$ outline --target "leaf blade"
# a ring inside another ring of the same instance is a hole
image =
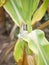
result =
[[[42,19],[42,18],[46,12],[48,6],[49,0],[44,0],[43,4],[40,6],[38,10],[34,13],[32,21],[32,25],[33,25],[37,22]]]
[[[49,59],[49,51],[48,53],[49,49],[49,43],[46,39],[45,41],[45,36],[43,32],[40,30],[35,30],[33,31],[24,38],[23,39],[28,42],[28,46],[30,49],[31,50],[35,53],[36,56],[37,54],[37,60],[38,64],[36,65],[49,65],[49,61],[48,63]],[[44,40],[44,44],[43,42]],[[39,40],[40,39],[42,40]],[[39,43],[39,41],[40,41],[40,42]],[[47,48],[47,46],[48,46],[48,47]],[[45,48],[44,49],[44,47],[45,47]],[[35,50],[36,50],[36,51],[35,52]],[[47,53],[46,54],[46,52],[47,52]]]
[[[18,40],[15,46],[14,51],[14,58],[17,63],[19,60],[22,60],[23,56],[24,44],[24,42],[20,40]]]

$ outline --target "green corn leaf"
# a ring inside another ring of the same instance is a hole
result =
[[[42,51],[46,61],[45,62],[44,64],[43,57],[42,59],[40,52],[38,55],[38,65],[42,65],[40,64],[45,65],[49,65],[49,44],[47,45],[41,46]],[[40,61],[39,62],[39,60],[40,60]]]
[[[26,24],[28,20],[30,23],[31,17],[32,15],[38,6],[39,2],[39,0],[34,1],[36,0],[14,0],[14,2],[19,13],[22,19],[23,19]]]
[[[15,46],[14,51],[14,58],[17,63],[19,60],[22,60],[24,48],[24,42],[22,40],[18,40]]]
[[[42,19],[42,18],[46,12],[49,2],[49,0],[44,0],[43,4],[38,8],[38,10],[34,13],[32,21],[32,25],[36,23],[37,22]]]
[[[6,10],[13,20],[19,27],[21,23],[21,22],[17,16],[17,14],[10,0],[8,0],[6,4],[3,6],[5,10]]]
[[[37,65],[49,65],[49,43],[46,39],[43,31],[39,30],[35,30],[33,31],[24,37],[23,40],[26,40],[24,41],[28,42],[28,46],[30,49],[31,50],[32,50],[37,57]]]
[[[24,21],[26,24],[28,20],[30,23],[31,17],[32,15],[37,8],[40,0],[35,0],[37,1],[33,0],[8,0],[8,1],[4,6],[5,9],[16,23],[18,24],[16,25],[20,25],[22,20],[23,21]]]

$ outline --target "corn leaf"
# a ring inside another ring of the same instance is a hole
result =
[[[21,22],[17,16],[16,12],[10,0],[8,0],[4,6],[3,6],[5,10],[6,10],[13,20],[19,27]]]
[[[8,0],[8,1],[4,6],[5,9],[9,14],[18,26],[19,25],[20,25],[22,20],[23,21],[24,21],[26,24],[28,20],[30,23],[31,17],[32,15],[37,8],[40,0],[35,0],[37,1],[33,0]]]
[[[42,58],[40,53],[39,52],[38,59],[38,65],[42,65],[40,64],[45,65],[49,65],[49,44],[47,45],[41,46],[42,51],[45,58],[45,63],[43,59],[44,58]],[[39,62],[39,60],[40,60],[40,61]]]
[[[36,0],[36,3],[35,0],[14,0],[15,4],[16,5],[20,15],[25,22],[27,23],[28,20],[30,23],[31,17],[32,15],[38,6],[39,2],[39,0]],[[20,4],[20,5],[19,6],[19,4]]]
[[[14,58],[16,61],[17,62],[21,60],[22,60],[23,56],[24,44],[25,43],[21,40],[18,40],[15,46],[14,51]]]
[[[46,12],[49,2],[49,0],[44,0],[43,4],[39,7],[35,13],[34,13],[32,21],[32,25],[36,23],[37,22],[42,19],[42,18]]]
[[[35,53],[36,56],[37,54],[37,65],[49,65],[49,43],[46,39],[44,34],[43,31],[39,30],[35,30],[33,31],[23,38],[23,41],[24,39],[27,43],[28,41],[28,46],[30,49],[31,50]]]

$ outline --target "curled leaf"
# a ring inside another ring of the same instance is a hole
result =
[[[31,50],[35,53],[36,56],[37,54],[37,65],[49,65],[49,43],[46,39],[44,34],[43,31],[36,29],[38,30],[35,30],[30,33],[23,38],[23,41],[24,39],[27,43],[28,41],[28,46],[30,49]]]

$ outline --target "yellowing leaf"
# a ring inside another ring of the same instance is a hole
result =
[[[36,23],[37,22],[42,19],[42,18],[46,12],[49,2],[49,0],[44,0],[43,4],[39,7],[35,13],[34,13],[32,21],[32,25]]]
[[[23,56],[24,44],[25,43],[21,40],[18,40],[15,46],[14,51],[14,57],[16,62],[19,62],[17,61],[22,60]]]
[[[4,5],[5,4],[7,0],[0,0],[0,7]]]

